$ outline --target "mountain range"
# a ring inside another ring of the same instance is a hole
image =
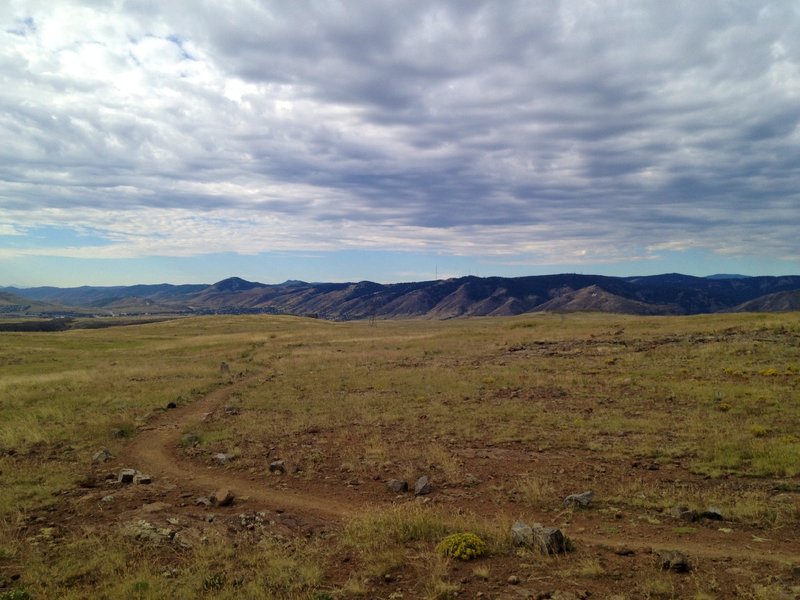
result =
[[[720,275],[701,277],[673,274],[633,277],[616,277],[575,274],[512,277],[466,277],[410,283],[381,284],[367,281],[346,283],[310,283],[292,280],[279,284],[264,284],[233,277],[212,284],[180,285],[163,284],[103,287],[84,286],[73,288],[42,287],[28,288],[0,287],[0,315],[35,315],[44,316],[274,313],[313,316],[332,320],[408,318],[444,319],[471,316],[511,315],[541,311],[561,312],[594,311],[646,315],[683,315],[723,312],[800,310],[800,276],[760,276]]]

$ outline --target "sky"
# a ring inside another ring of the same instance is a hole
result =
[[[4,0],[0,5],[0,285],[110,285],[140,283],[211,283],[233,275],[270,284],[286,280],[398,282],[470,275],[517,276],[569,272],[622,275],[666,273],[775,275],[800,273],[800,8],[798,1],[516,0],[128,1]]]

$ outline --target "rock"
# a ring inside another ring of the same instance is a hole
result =
[[[127,469],[122,469],[119,473],[117,480],[120,483],[127,484],[133,482],[137,472],[135,469],[125,468]]]
[[[154,513],[163,511],[172,507],[169,504],[161,501],[151,502],[153,503],[144,504],[141,508],[142,512],[149,513]]]
[[[563,503],[564,507],[576,507],[585,508],[589,506],[594,496],[594,492],[590,490],[579,494],[572,494],[566,497]]]
[[[200,530],[193,528],[185,528],[176,532],[173,537],[173,541],[178,545],[184,548],[192,548],[198,545],[206,539]]]
[[[415,486],[415,495],[417,496],[430,494],[433,490],[433,488],[429,481],[427,476],[422,476],[416,481]]]
[[[157,528],[151,523],[145,520],[138,521],[125,524],[122,528],[123,535],[142,541],[161,542],[172,539],[174,532],[168,528]]]
[[[699,516],[697,511],[692,510],[685,506],[676,506],[671,509],[670,514],[675,517],[689,522],[693,522],[698,520]]]
[[[520,578],[516,575],[513,574],[509,576],[507,580],[508,584],[512,585],[516,585],[520,583]]]
[[[108,496],[104,496],[101,498],[101,502],[108,503],[110,503],[114,501],[114,496],[112,495],[106,495]]]
[[[229,406],[223,409],[224,414],[228,416],[234,416],[239,415],[240,411],[237,407]]]
[[[120,428],[112,428],[110,431],[111,436],[114,438],[122,438],[126,436],[126,434],[124,430]]]
[[[620,556],[632,556],[635,554],[635,550],[626,546],[618,546],[613,549],[614,553]]]
[[[92,457],[92,464],[97,464],[105,462],[114,457],[107,448],[103,448],[95,453]]]
[[[167,403],[166,408],[167,409],[176,409],[177,407],[177,406],[176,402],[172,401],[171,401]]]
[[[408,483],[403,480],[391,479],[386,484],[388,489],[395,493],[404,493],[408,491]]]
[[[285,474],[286,470],[285,461],[281,460],[277,460],[270,463],[269,468],[269,472],[275,474]]]
[[[533,532],[538,549],[545,554],[555,554],[566,553],[569,549],[569,544],[567,539],[563,534],[560,529],[553,527],[545,527],[534,525]]]
[[[532,527],[520,521],[517,521],[512,525],[511,532],[512,541],[515,546],[532,546],[534,542]]]
[[[722,512],[719,508],[715,507],[709,507],[699,515],[702,518],[710,520],[720,521],[724,520]]]
[[[133,483],[135,484],[148,485],[152,483],[152,479],[150,475],[142,474],[137,472],[133,479]]]
[[[228,506],[232,504],[235,496],[230,489],[226,488],[221,488],[213,494],[209,498],[212,504],[221,507]]]
[[[235,457],[231,454],[223,453],[218,453],[214,455],[215,461],[222,465],[224,465],[231,461]]]
[[[519,521],[514,523],[511,529],[511,535],[514,545],[518,546],[522,546],[534,549],[544,554],[558,554],[567,552],[570,548],[569,540],[563,535],[560,529],[553,527],[546,527],[535,523],[533,527]]]
[[[204,506],[206,507],[211,506],[212,503],[210,499],[206,497],[199,497],[195,500],[194,504],[198,506]]]
[[[181,442],[186,445],[190,445],[194,446],[200,442],[200,439],[198,435],[194,433],[187,433],[182,436]]]
[[[266,519],[266,513],[262,512],[247,512],[239,515],[240,526],[252,531],[258,527],[262,527]]]
[[[690,568],[688,557],[682,552],[674,550],[664,550],[658,552],[660,565],[663,570],[670,570],[676,572],[688,572]]]

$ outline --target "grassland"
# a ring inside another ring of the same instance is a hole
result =
[[[447,598],[456,593],[497,597],[512,593],[506,579],[513,574],[532,590],[591,591],[594,598],[779,598],[792,593],[800,518],[800,315],[789,313],[645,318],[599,314],[530,316],[449,321],[331,322],[268,316],[194,318],[128,327],[43,333],[0,333],[0,597],[53,598],[324,598],[328,597]],[[125,465],[126,448],[154,424],[170,419],[167,403],[190,407],[213,392],[226,392],[225,401],[198,420],[181,422],[174,434],[174,456],[201,471],[264,486],[275,499],[283,491],[349,507],[341,518],[322,519],[290,504],[278,507],[242,497],[229,511],[195,508],[192,499],[211,490],[191,489],[189,479],[121,489],[103,475]],[[577,540],[575,553],[555,559],[512,550],[508,528],[518,518],[561,526]],[[473,530],[489,543],[489,556],[470,564],[444,559],[434,549],[445,534]],[[698,557],[691,575],[661,573],[645,547],[672,544]],[[192,544],[126,535],[126,526],[144,520],[196,535]],[[383,482],[391,478],[413,480],[427,474],[436,490],[424,499],[388,493]],[[725,515],[725,524],[677,521],[669,511],[678,504],[701,511],[713,505]],[[585,489],[595,490],[597,501],[588,511],[564,511],[562,498]],[[267,465],[278,458],[298,467],[296,474],[270,475]],[[118,461],[92,466],[91,456],[105,446]],[[635,550],[633,558],[609,550],[622,543]],[[214,462],[220,452],[232,457],[224,466]],[[190,432],[198,442],[179,443]]]

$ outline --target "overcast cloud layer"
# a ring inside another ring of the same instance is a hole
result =
[[[5,0],[0,11],[0,256],[7,260],[29,255],[92,257],[188,256],[214,252],[255,253],[285,250],[383,249],[463,254],[539,264],[593,264],[657,256],[660,251],[702,249],[717,253],[800,261],[800,4],[793,1],[495,1],[201,2],[196,0],[91,2]],[[38,243],[42,231],[73,231],[71,242]]]

